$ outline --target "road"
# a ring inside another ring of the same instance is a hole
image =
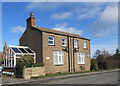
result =
[[[115,72],[110,72],[97,74],[93,75],[83,76],[75,78],[71,78],[59,80],[47,80],[43,81],[37,80],[39,81],[34,81],[22,83],[20,84],[118,84],[118,71],[113,71]]]

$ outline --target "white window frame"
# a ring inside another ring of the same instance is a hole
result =
[[[53,51],[53,53],[54,65],[63,65],[64,63],[64,51]],[[61,53],[61,54],[60,55],[60,53]],[[56,63],[56,61],[57,61],[57,62]]]
[[[81,52],[83,53],[79,53],[78,51],[77,55],[78,59],[78,64],[85,64],[85,53]]]
[[[54,36],[50,36],[49,35],[48,40],[49,45],[54,45],[54,41]],[[53,40],[49,39],[49,37],[53,37]],[[53,43],[53,44],[50,44],[49,41],[52,41]]]
[[[84,45],[84,49],[87,49],[87,42],[85,40]]]
[[[74,48],[78,48],[78,40],[74,40]],[[76,41],[76,42],[75,43],[75,41]]]
[[[65,47],[67,46],[67,39],[65,38],[62,39],[62,46],[66,46]],[[64,45],[63,44],[64,42]],[[63,40],[64,39],[64,41]]]

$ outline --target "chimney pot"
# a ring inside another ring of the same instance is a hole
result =
[[[30,26],[35,26],[35,17],[33,15],[33,11],[32,13],[31,11],[30,16],[26,21],[27,21],[27,28],[32,27]]]
[[[32,13],[31,11],[30,16],[33,16],[33,12]]]

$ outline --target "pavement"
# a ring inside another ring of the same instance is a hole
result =
[[[114,70],[107,70],[95,72],[91,72],[85,73],[76,74],[64,75],[60,76],[46,77],[37,78],[33,78],[29,80],[25,80],[21,78],[17,78],[13,77],[3,76],[2,81],[3,85],[12,84],[63,84],[61,83],[66,84],[118,84],[118,69]]]

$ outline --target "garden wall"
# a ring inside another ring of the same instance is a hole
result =
[[[44,73],[45,69],[44,67],[32,67],[30,68],[24,68],[23,71],[23,78],[25,79],[29,79],[34,76],[40,76],[45,75],[45,71]]]

